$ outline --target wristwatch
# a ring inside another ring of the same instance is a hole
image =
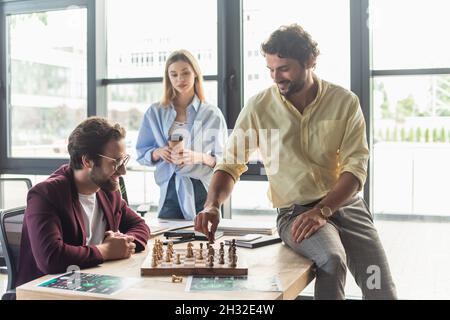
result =
[[[323,204],[318,204],[317,207],[320,211],[322,216],[326,219],[327,219],[332,216],[333,212],[330,207],[327,206]]]

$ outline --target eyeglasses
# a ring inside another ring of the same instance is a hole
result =
[[[116,171],[123,166],[124,168],[128,162],[130,158],[130,155],[126,154],[123,158],[115,159],[101,154],[97,154],[98,156],[114,161],[114,170]]]

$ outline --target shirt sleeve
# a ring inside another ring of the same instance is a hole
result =
[[[120,222],[119,229],[121,232],[134,237],[136,246],[136,252],[139,252],[145,250],[147,242],[150,237],[150,230],[145,221],[126,204],[125,200],[121,199],[121,205],[122,217]]]
[[[154,166],[157,162],[152,161],[152,154],[154,150],[158,148],[158,147],[153,130],[151,126],[156,120],[152,115],[150,107],[145,114],[139,132],[136,144],[137,160],[141,165]],[[157,127],[155,123],[153,126]]]
[[[235,182],[238,181],[241,175],[248,170],[247,164],[249,160],[249,156],[258,148],[259,141],[258,140],[257,128],[253,119],[251,110],[252,110],[250,102],[241,112],[237,120],[233,131],[228,139],[223,158],[219,161],[214,170],[214,172],[219,171],[225,171],[233,178]]]
[[[348,172],[352,173],[360,182],[358,191],[361,191],[367,177],[367,167],[369,156],[369,152],[366,134],[366,126],[363,114],[358,99],[355,95],[351,107],[351,114],[347,121],[344,136],[339,151],[340,169],[339,173]]]

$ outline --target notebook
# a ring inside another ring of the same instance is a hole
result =
[[[256,248],[273,244],[278,243],[282,241],[278,236],[267,236],[263,235],[261,237],[251,241],[247,241],[237,240],[235,241],[237,247],[254,248]],[[231,243],[231,240],[227,240],[224,242],[228,245],[232,244]]]
[[[272,235],[275,233],[276,229],[275,221],[259,221],[251,220],[229,219],[221,219],[218,226],[217,230],[223,232],[227,236],[235,236],[244,235],[250,233],[255,234],[253,233],[259,234]]]

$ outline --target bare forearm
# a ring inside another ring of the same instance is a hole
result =
[[[352,173],[348,172],[344,172],[339,178],[337,182],[334,187],[320,203],[325,205],[331,208],[334,213],[337,210],[353,196],[354,196],[359,188],[359,181]]]
[[[219,208],[224,203],[231,193],[235,183],[233,178],[227,173],[223,171],[218,171],[214,173],[214,174],[208,190],[208,194],[207,199],[204,206],[205,208],[212,207]]]

